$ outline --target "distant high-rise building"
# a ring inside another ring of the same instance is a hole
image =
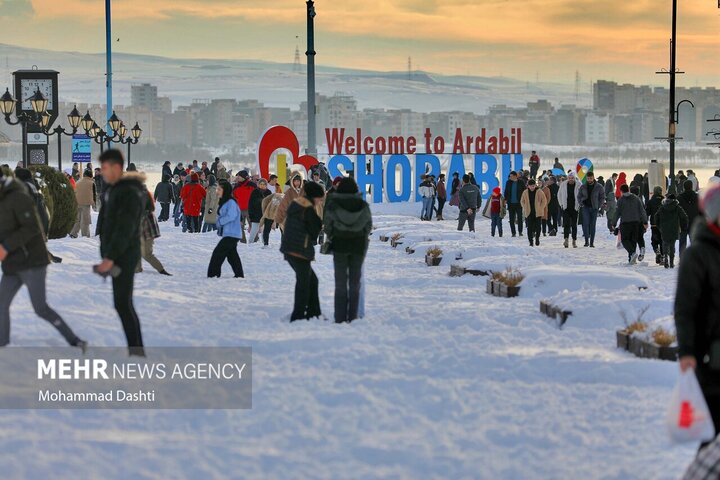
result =
[[[152,112],[159,111],[159,107],[157,86],[146,83],[131,86],[131,106],[138,108],[146,108]]]

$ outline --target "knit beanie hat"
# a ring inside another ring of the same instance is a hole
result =
[[[716,184],[707,188],[703,193],[700,200],[700,208],[704,214],[708,221],[717,223],[720,222],[720,185]]]
[[[495,187],[492,192],[496,195],[500,195],[501,191],[502,190],[498,187]]]

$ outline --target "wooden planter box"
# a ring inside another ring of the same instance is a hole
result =
[[[425,260],[427,265],[432,267],[433,266],[439,266],[442,260],[442,257],[432,257],[428,255],[426,255]]]
[[[402,245],[402,239],[397,240],[391,239],[390,241],[391,245],[393,248],[397,248],[398,245]]]
[[[406,247],[405,252],[406,250],[406,253],[410,254],[414,254],[415,252],[415,250],[411,247]]]
[[[500,282],[497,282],[491,279],[488,279],[486,289],[487,293],[497,297],[510,298],[515,297],[519,295],[520,287],[510,287]]]
[[[677,361],[677,347],[663,347],[659,346],[654,343],[629,335],[626,331],[622,330],[616,332],[617,347],[627,351],[640,358],[646,358],[673,361]]]
[[[451,265],[450,272],[450,276],[453,277],[458,277],[462,276],[466,273],[466,269],[464,267],[457,265]]]
[[[545,301],[540,301],[540,311],[547,316],[554,319],[558,320],[558,327],[561,328],[566,322],[569,316],[572,315],[572,311],[562,309]]]
[[[389,237],[385,235],[382,235],[378,237],[381,242],[388,242],[390,238]]]

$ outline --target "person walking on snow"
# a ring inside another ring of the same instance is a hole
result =
[[[208,187],[206,190],[204,205],[204,209],[202,233],[216,231],[217,229],[218,206],[219,202],[218,192],[216,178],[214,175],[208,175]]]
[[[201,229],[200,218],[202,203],[206,195],[206,189],[198,182],[200,181],[198,173],[194,172],[190,176],[190,182],[183,186],[181,190],[180,196],[183,202],[184,213],[186,218],[187,228],[190,233],[200,233]]]
[[[343,178],[338,185],[335,193],[329,196],[325,207],[323,220],[325,232],[330,242],[332,251],[335,276],[335,323],[351,322],[359,317],[359,304],[363,264],[367,251],[372,225],[372,218],[369,206],[362,198],[355,180],[351,178]]]
[[[585,239],[585,247],[594,247],[594,243],[596,231],[596,227],[598,212],[605,200],[603,187],[595,181],[594,172],[588,172],[586,176],[586,183],[581,186],[578,195],[578,201],[580,205],[583,231],[583,235]]]
[[[447,192],[445,180],[445,174],[440,174],[439,177],[436,188],[437,198],[438,203],[437,210],[437,215],[436,220],[440,221],[444,220],[443,215],[443,209],[447,199]]]
[[[98,274],[112,276],[113,294],[115,308],[121,319],[128,345],[130,355],[144,356],[144,350],[140,322],[133,304],[134,277],[136,267],[141,258],[140,225],[147,201],[148,195],[142,183],[144,176],[135,172],[128,172],[123,176],[124,157],[118,149],[108,149],[99,156],[104,179],[109,186],[105,194],[105,199],[98,220],[98,229],[100,237],[100,250],[102,262],[93,268]]]
[[[143,273],[142,260],[147,261],[159,274],[167,276],[173,276],[166,271],[162,263],[154,254],[154,241],[161,236],[158,222],[155,216],[155,205],[153,196],[147,191],[148,199],[144,214],[141,220],[141,230],[140,234],[141,246],[141,255],[142,259],[138,262],[136,273]]]
[[[419,186],[419,193],[422,198],[422,203],[421,220],[426,221],[430,221],[432,218],[435,190],[429,175],[425,175]]]
[[[46,303],[46,282],[47,266],[51,261],[46,247],[44,233],[37,214],[35,204],[22,183],[4,174],[0,168],[0,264],[2,268],[2,277],[0,281],[0,346],[6,346],[10,341],[10,305],[23,284],[27,288],[32,306],[36,314],[54,326],[70,345],[86,349],[87,343],[76,335],[55,310]]]
[[[492,194],[489,200],[489,204],[491,224],[491,236],[494,237],[497,229],[499,237],[503,236],[502,220],[506,213],[506,207],[505,200],[502,195],[499,187],[493,188]]]
[[[516,223],[517,225],[517,232],[522,238],[523,234],[523,223],[522,208],[520,204],[520,200],[524,190],[525,190],[525,186],[519,179],[518,173],[512,170],[506,183],[504,193],[509,215],[509,222],[512,236],[516,237]]]
[[[275,228],[275,217],[279,206],[284,198],[284,194],[280,193],[273,193],[270,195],[265,197],[262,202],[262,207],[263,217],[261,221],[263,230],[263,248],[269,247],[269,239],[271,231]]]
[[[161,182],[156,185],[153,196],[154,200],[160,203],[161,209],[158,219],[159,222],[164,222],[169,220],[170,216],[170,203],[177,203],[177,200],[175,192],[175,187],[171,181],[172,177],[171,175],[164,174]]]
[[[654,222],[658,227],[662,238],[663,250],[663,262],[665,268],[674,268],[675,250],[675,242],[678,241],[681,230],[686,230],[688,227],[688,218],[685,212],[679,205],[674,194],[670,193],[663,202],[661,206],[655,215]]]
[[[242,263],[237,250],[237,245],[243,235],[241,217],[241,212],[233,195],[233,188],[227,180],[220,180],[216,188],[219,199],[219,206],[217,222],[221,238],[212,253],[208,269],[208,278],[220,278],[223,263],[227,260],[233,270],[235,278],[244,278],[244,273]]]
[[[262,225],[263,211],[262,205],[265,198],[272,195],[272,192],[268,189],[268,185],[266,179],[260,179],[257,184],[259,187],[252,192],[249,201],[248,212],[250,227],[248,238],[248,245],[257,241],[260,231]]]
[[[539,246],[539,240],[541,228],[541,220],[544,215],[547,208],[548,201],[544,193],[538,189],[535,180],[532,179],[528,181],[527,189],[523,193],[521,199],[522,210],[527,223],[527,233],[530,246]]]
[[[691,181],[686,180],[683,184],[683,192],[678,195],[677,199],[680,206],[684,211],[688,218],[688,228],[681,230],[679,238],[679,256],[682,257],[687,245],[690,231],[696,220],[700,216],[699,207],[699,196],[693,189],[693,185]]]
[[[475,232],[475,220],[477,211],[480,209],[482,200],[480,191],[478,187],[470,183],[470,177],[467,173],[462,180],[463,184],[459,192],[459,206],[458,231],[463,231],[466,220],[470,232]]]
[[[572,244],[573,248],[577,248],[577,233],[578,217],[580,205],[577,199],[581,183],[577,181],[575,172],[570,172],[566,181],[564,181],[559,185],[558,194],[558,202],[562,211],[563,218],[564,240],[563,244],[565,248],[569,248],[569,239],[572,235]]]
[[[303,195],[294,199],[287,209],[280,250],[286,260],[295,273],[296,281],[294,292],[294,306],[290,318],[290,322],[304,319],[308,320],[322,316],[318,292],[318,279],[312,268],[311,262],[315,260],[315,244],[322,227],[322,221],[315,210],[323,202],[325,193],[321,186],[313,182],[308,182],[303,189]]]
[[[530,172],[530,178],[534,180],[536,179],[537,175],[540,165],[540,158],[536,151],[532,151],[531,156],[529,160]]]
[[[701,198],[700,206],[704,216],[703,221],[698,221],[693,229],[692,244],[684,251],[677,278],[677,286],[674,304],[674,317],[677,334],[679,365],[682,372],[692,368],[695,372],[710,412],[716,432],[720,432],[720,274],[720,194],[720,184],[705,189]]]
[[[618,232],[621,236],[621,243],[628,253],[628,264],[636,264],[638,259],[638,239],[648,227],[648,220],[647,213],[643,206],[642,201],[639,197],[631,193],[627,184],[624,184],[620,187],[623,194],[617,202],[617,209],[615,218],[613,222],[613,231],[617,236]],[[617,221],[620,221],[620,227],[617,229]]]
[[[69,234],[71,238],[77,238],[79,232],[84,237],[90,237],[91,213],[92,209],[96,202],[96,198],[95,183],[92,177],[92,171],[85,170],[82,179],[76,184],[75,195],[78,207],[77,210],[76,221],[70,233]]]
[[[662,187],[656,186],[653,191],[653,195],[646,204],[645,208],[651,227],[651,246],[655,254],[655,258],[656,264],[660,265],[663,264],[664,253],[661,232],[655,222],[655,216],[662,204],[664,198],[662,194]]]

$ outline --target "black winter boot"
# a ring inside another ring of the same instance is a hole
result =
[[[674,255],[670,255],[670,261],[669,259],[670,268],[674,268]]]
[[[664,268],[668,269],[669,267],[670,269],[669,259],[668,255],[664,255]]]

